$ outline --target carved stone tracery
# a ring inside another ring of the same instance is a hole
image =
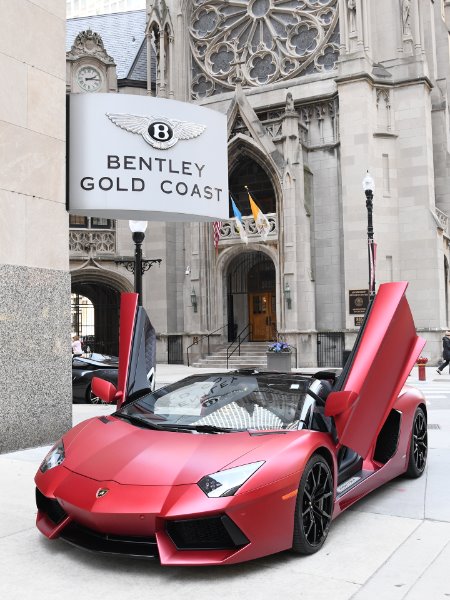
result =
[[[115,65],[114,59],[107,54],[101,37],[99,34],[89,29],[79,33],[75,39],[70,51],[66,53],[66,59],[73,61],[80,59],[82,57],[91,56],[96,58],[105,64]]]
[[[237,77],[241,79],[244,87],[256,87],[280,80],[287,80],[310,72],[326,72],[334,69],[339,54],[337,34],[338,12],[338,0],[194,0],[190,22],[190,41],[194,64],[193,97],[199,98],[211,95],[223,89],[231,89],[235,86]]]

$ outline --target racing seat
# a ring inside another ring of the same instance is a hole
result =
[[[321,431],[331,432],[337,442],[334,424],[332,418],[325,416],[324,411],[326,400],[329,394],[333,389],[334,380],[331,378],[322,379],[314,379],[308,389],[316,400],[314,411],[313,425],[314,429]],[[363,459],[355,452],[348,447],[342,446],[339,451],[338,456],[338,484],[342,483],[358,472],[362,470]],[[315,375],[322,377],[328,377],[327,373],[322,372]]]
[[[308,388],[308,392],[312,395],[316,402],[315,403],[313,418],[313,428],[320,431],[331,432],[333,427],[332,419],[326,416],[324,411],[326,400],[333,387],[333,385],[331,381],[327,379],[314,379]]]

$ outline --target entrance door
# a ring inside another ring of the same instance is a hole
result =
[[[271,292],[264,292],[260,293],[253,293],[249,294],[249,314],[252,336],[252,341],[265,341],[274,339],[276,336],[276,326],[275,293]]]

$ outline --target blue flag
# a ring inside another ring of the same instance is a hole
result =
[[[235,203],[233,199],[233,198],[230,197],[232,205],[233,211],[236,221],[236,227],[242,240],[246,243],[248,243],[248,238],[245,230],[241,212],[240,212]]]

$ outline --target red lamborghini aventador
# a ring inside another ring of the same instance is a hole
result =
[[[405,294],[406,282],[382,284],[368,311],[358,339],[345,368],[338,377],[332,372],[320,372],[312,375],[246,371],[196,375],[152,393],[149,389],[146,344],[147,318],[135,294],[123,294],[121,312],[118,390],[110,382],[94,379],[95,392],[106,401],[117,400],[117,410],[108,416],[89,419],[70,430],[45,457],[36,475],[37,527],[47,538],[61,538],[74,545],[94,551],[159,559],[163,565],[208,565],[237,563],[288,549],[305,554],[316,552],[324,543],[332,520],[363,496],[401,474],[419,478],[425,469],[427,454],[427,421],[424,396],[404,384],[425,342],[417,336]]]

